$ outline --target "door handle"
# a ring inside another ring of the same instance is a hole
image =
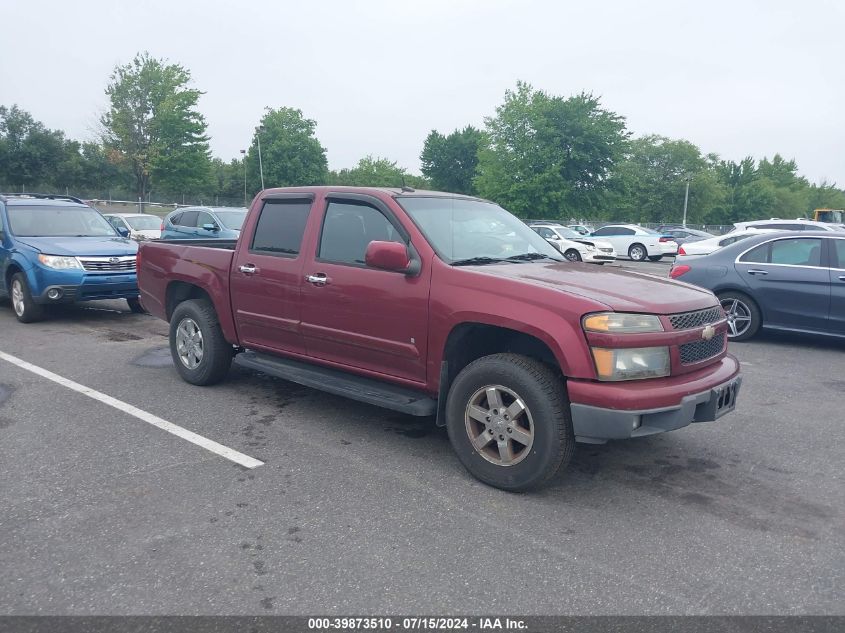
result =
[[[257,270],[256,266],[252,264],[244,264],[239,267],[239,272],[246,274],[256,274]]]
[[[837,278],[841,281],[845,281],[845,275],[842,275]]]
[[[329,279],[325,273],[317,273],[313,274],[310,274],[305,277],[306,281],[315,285],[321,286],[325,286],[329,283]]]
[[[767,275],[769,271],[758,269],[749,269],[747,272],[752,275]]]

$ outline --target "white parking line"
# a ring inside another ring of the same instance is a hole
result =
[[[251,469],[261,466],[263,462],[218,443],[110,396],[70,380],[16,357],[0,351],[0,358],[23,369],[110,406],[181,438],[247,468]]]

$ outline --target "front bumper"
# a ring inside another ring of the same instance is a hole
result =
[[[633,387],[630,393],[624,393],[626,383],[593,383],[590,387],[592,403],[579,402],[579,387],[587,384],[569,381],[573,427],[576,440],[588,443],[603,443],[610,439],[625,439],[670,431],[698,422],[712,421],[734,410],[742,380],[736,360],[727,355],[715,369],[702,372],[702,376],[694,379],[688,374],[686,384],[672,384],[676,380],[656,379],[665,383],[651,388],[644,384],[652,381],[638,381],[626,384]],[[603,385],[607,386],[609,402],[620,405],[620,408],[609,408],[599,405],[597,396]]]
[[[582,253],[582,260],[587,263],[600,262],[611,262],[616,260],[617,258],[615,253],[608,253],[597,250],[595,251],[589,251],[586,253]]]
[[[77,301],[137,298],[139,293],[136,273],[91,273],[87,271],[72,270],[66,271],[42,270],[35,270],[38,292],[33,292],[34,303],[45,304],[67,303]]]

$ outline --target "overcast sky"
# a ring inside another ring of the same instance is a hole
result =
[[[584,90],[601,96],[603,106],[626,117],[629,129],[636,134],[654,133],[688,140],[727,159],[781,155],[796,159],[800,172],[816,183],[824,178],[845,187],[845,3],[839,0],[639,2],[621,0],[541,2],[498,0],[249,1],[183,0],[125,2],[0,0],[0,104],[17,103],[51,128],[63,129],[72,139],[93,140],[98,116],[106,107],[105,87],[114,65],[128,62],[141,49],[187,67],[204,95],[199,105],[208,122],[212,153],[228,161],[246,147],[265,106],[298,108],[317,123],[317,136],[327,149],[330,168],[350,167],[366,154],[387,157],[418,174],[422,143],[431,128],[446,132],[470,124],[480,127],[519,78],[556,95],[570,95]]]

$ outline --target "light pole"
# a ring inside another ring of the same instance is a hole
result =
[[[260,137],[260,132],[264,130],[264,125],[259,125],[256,131],[257,142],[259,162],[261,183],[261,188],[263,191],[265,187],[264,182],[263,167],[261,150]]]
[[[242,158],[244,175],[244,206],[247,207],[247,181],[246,158],[246,150],[241,148],[240,153],[242,154]]]
[[[688,176],[686,179],[686,187],[684,204],[683,213],[683,220],[682,224],[685,229],[687,225],[687,212],[689,189],[690,183],[690,179]]]

